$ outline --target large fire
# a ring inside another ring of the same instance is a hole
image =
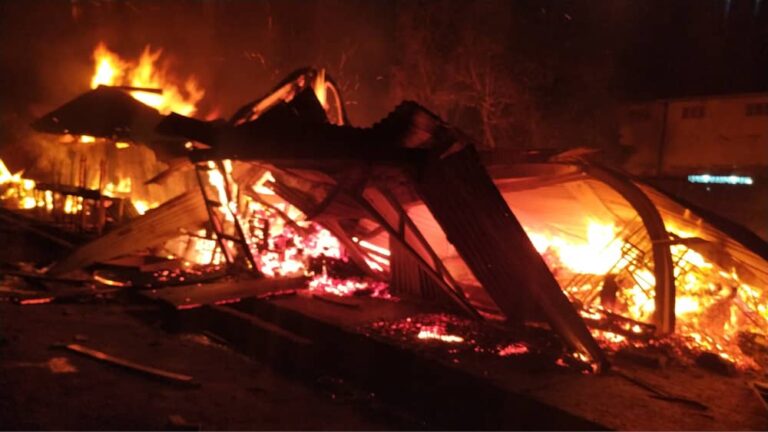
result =
[[[211,199],[219,204],[211,211],[221,223],[219,230],[229,234],[214,233],[210,226],[185,233],[164,243],[165,256],[182,260],[188,265],[219,265],[233,258],[243,260],[246,254],[260,273],[266,277],[309,276],[309,291],[347,296],[364,293],[377,297],[389,297],[386,284],[361,277],[336,277],[331,268],[349,262],[348,251],[331,232],[276,195],[271,186],[276,182],[272,173],[265,169],[256,182],[238,184],[235,174],[238,161],[201,162]],[[649,259],[649,244],[644,244],[642,226],[585,219],[578,232],[526,226],[530,241],[545,260],[565,292],[580,309],[585,319],[604,320],[609,314],[629,318],[619,331],[593,328],[593,334],[601,343],[613,346],[629,344],[634,335],[644,334],[643,323],[649,323],[655,311],[655,278]],[[724,268],[709,260],[690,243],[673,243],[669,246],[674,261],[676,332],[694,349],[714,352],[726,359],[741,365],[751,364],[738,345],[738,338],[745,332],[764,334],[768,319],[767,298],[762,289],[744,282],[735,268]],[[162,51],[146,47],[136,61],[125,60],[101,43],[93,51],[94,71],[90,81],[91,89],[101,85],[121,87],[137,100],[165,114],[173,112],[188,116],[194,115],[205,93],[193,76],[180,84],[160,62]],[[23,172],[11,173],[0,159],[0,199],[6,207],[48,211],[58,208],[67,215],[95,212],[82,196],[57,194],[49,190],[37,190],[37,182],[23,177]],[[100,192],[100,196],[131,201],[139,215],[161,203],[141,196],[136,189],[145,179],[120,176],[109,181],[84,181],[73,186]],[[390,250],[354,236],[346,245],[356,247],[372,273],[384,274],[390,267]],[[317,98],[338,124],[344,120],[339,97],[321,69],[312,84]],[[439,325],[420,328],[416,338],[461,343],[461,337],[448,334]],[[695,238],[699,234],[673,225],[667,221],[667,230],[677,238]],[[100,138],[82,136],[69,139],[90,145],[106,142]],[[509,345],[501,356],[527,352],[525,345]],[[233,235],[240,235],[247,253],[237,249]],[[119,150],[130,144],[115,142]]]
[[[257,197],[275,194],[265,183],[275,180],[268,171],[252,185],[252,193],[242,194],[233,178],[233,162],[225,159],[220,165],[210,160],[205,165],[207,173],[205,180],[212,189],[212,195],[220,205],[212,209],[222,223],[221,230],[233,233],[238,225],[244,234],[243,239],[254,259],[257,269],[266,277],[308,275],[314,277],[309,284],[310,290],[345,295],[368,291],[377,296],[386,296],[386,285],[365,280],[339,279],[329,276],[324,266],[313,268],[313,263],[328,259],[345,260],[343,249],[338,240],[320,225],[307,221],[302,213],[288,203],[280,202],[269,205]],[[111,51],[102,42],[94,51],[94,74],[91,80],[92,89],[102,85],[127,87],[133,97],[165,114],[173,112],[188,116],[196,113],[196,105],[205,94],[193,77],[186,80],[183,92],[174,84],[166,70],[157,66],[162,51],[146,47],[137,62],[127,61]],[[231,240],[217,241],[214,233],[203,230],[172,240],[166,244],[166,249],[172,251],[171,256],[180,256],[191,264],[221,264],[227,256],[242,254]],[[329,88],[322,69],[312,85],[318,99],[325,108],[329,109],[328,93]],[[118,184],[108,184],[106,191],[110,194],[131,194],[131,179],[122,179]],[[375,270],[383,270],[382,265],[388,266],[388,260],[377,254],[365,258]],[[161,91],[139,91],[132,88],[144,88]]]
[[[173,82],[166,69],[158,66],[158,61],[162,53],[160,49],[153,51],[150,46],[146,46],[137,62],[126,61],[108,49],[104,43],[100,43],[94,51],[93,56],[95,64],[95,70],[90,84],[93,89],[100,85],[133,87],[161,91],[131,91],[130,94],[136,99],[147,105],[151,106],[164,114],[172,112],[188,116],[195,114],[197,110],[196,104],[203,98],[205,93],[193,76],[188,78],[183,84],[183,91]]]
[[[362,277],[337,277],[330,274],[333,266],[349,264],[347,255],[339,240],[324,227],[307,219],[300,210],[279,198],[268,186],[275,179],[269,171],[264,171],[258,180],[251,185],[249,193],[237,193],[240,187],[233,177],[236,163],[225,159],[220,165],[209,161],[206,165],[207,174],[205,178],[212,194],[219,202],[212,208],[221,223],[220,230],[234,233],[236,225],[240,225],[244,242],[253,257],[256,268],[263,276],[272,278],[281,277],[306,276],[311,278],[308,284],[309,291],[344,296],[363,294],[388,299],[387,284]],[[178,257],[192,264],[221,264],[224,259],[214,233],[201,232],[176,238],[166,243],[165,249],[174,257]],[[243,251],[234,246],[233,240],[226,239],[221,242],[229,255],[242,259]],[[390,251],[377,247],[379,255],[388,255]],[[376,258],[388,266],[389,261],[378,256]],[[376,246],[360,240],[370,248]]]
[[[94,71],[90,81],[91,89],[103,85],[125,87],[135,99],[166,114],[173,112],[189,116],[197,112],[197,104],[203,97],[204,91],[193,77],[187,78],[183,85],[177,85],[168,70],[160,64],[161,50],[152,50],[148,45],[136,61],[126,60],[108,49],[104,43],[99,43],[93,53]],[[36,189],[36,181],[22,177],[22,172],[12,174],[0,159],[0,198],[7,207],[71,215],[83,213],[89,218],[97,214],[95,207],[105,203],[89,203],[81,196]],[[130,199],[132,206],[138,214],[143,214],[150,209],[158,206],[160,202],[142,195],[136,186],[136,182],[145,179],[134,179],[124,175],[119,176],[113,181],[102,181],[109,177],[101,165],[98,170],[92,168],[90,177],[79,171],[74,181],[70,186],[99,191],[105,198]],[[83,135],[76,140],[81,144],[113,144],[118,150],[130,147],[128,142],[110,142],[91,136]],[[73,136],[61,140],[65,143],[75,141]]]
[[[586,236],[581,238],[527,228],[528,234],[537,250],[542,255],[569,297],[583,307],[585,316],[598,319],[604,318],[600,311],[618,314],[639,322],[649,322],[655,310],[655,279],[651,268],[640,261],[630,242],[623,238],[621,230],[613,224],[587,220],[585,230]],[[742,281],[735,269],[720,268],[691,247],[683,244],[674,244],[670,248],[675,266],[674,273],[676,289],[675,313],[677,318],[676,330],[691,348],[715,352],[725,359],[746,367],[754,364],[742,352],[738,345],[739,332],[763,333],[768,323],[768,310],[764,305],[766,298],[761,290]],[[596,330],[592,333],[600,340],[608,344],[622,344],[628,341],[626,337],[609,331]],[[695,238],[697,233],[687,232],[667,222],[668,231],[681,238]],[[611,285],[615,286],[613,296],[604,294]]]

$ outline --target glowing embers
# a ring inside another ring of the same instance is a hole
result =
[[[267,207],[254,207],[248,217],[250,232],[254,234],[250,242],[254,245],[253,252],[259,269],[266,277],[275,277],[301,275],[313,276],[308,286],[310,291],[342,296],[365,295],[380,298],[391,298],[386,283],[368,278],[363,278],[360,272],[348,258],[339,241],[326,229],[312,222],[297,220],[286,221]],[[282,215],[293,213],[286,204]]]
[[[18,304],[23,305],[32,305],[45,304],[53,302],[56,299],[53,297],[46,297],[42,298],[36,298],[19,300]]]
[[[478,333],[478,329],[474,328],[477,323],[447,314],[422,314],[395,321],[381,321],[371,324],[369,329],[377,333],[404,341],[413,342],[417,341],[426,342],[437,342],[451,344],[468,344],[464,347],[470,349],[475,345],[474,334]]]
[[[540,371],[555,370],[562,366],[568,367],[580,372],[591,373],[595,371],[595,365],[591,364],[586,357],[571,353],[562,343],[561,339],[547,328],[535,326],[506,327],[486,322],[467,319],[443,313],[441,314],[420,314],[396,320],[375,322],[362,328],[363,332],[372,336],[381,337],[419,352],[424,352],[454,364],[468,363],[472,365],[481,364],[485,366],[497,365],[507,367],[521,368],[527,371]]]
[[[392,297],[388,290],[388,286],[385,282],[362,278],[337,278],[331,277],[326,274],[321,274],[313,277],[307,286],[311,292],[317,292],[342,296],[351,296],[366,295],[377,298],[391,299]]]
[[[254,182],[242,187],[252,190],[254,194],[242,194],[239,200],[229,198],[238,196],[236,183],[232,180],[233,164],[224,160],[222,171],[209,162],[208,182],[216,188],[217,194],[223,205],[218,209],[229,223],[239,222],[242,228],[257,268],[265,277],[311,276],[308,288],[313,292],[343,296],[364,295],[381,298],[391,298],[386,283],[363,277],[364,273],[348,257],[340,242],[330,231],[318,224],[307,220],[303,213],[276,195],[268,186],[275,179],[267,170]],[[380,248],[375,251],[378,255],[387,256],[389,252]],[[363,248],[376,246],[367,243]]]
[[[504,357],[520,355],[528,353],[530,351],[527,345],[523,343],[512,343],[498,347],[498,356]]]
[[[100,43],[93,52],[94,66],[94,71],[91,81],[91,88],[95,88],[100,85],[133,87],[149,89],[154,91],[130,91],[131,96],[143,103],[157,109],[163,114],[174,112],[189,116],[194,114],[197,110],[196,105],[204,96],[204,91],[198,84],[194,77],[187,78],[182,87],[173,83],[173,79],[168,73],[166,68],[158,66],[158,62],[162,53],[160,49],[154,51],[147,45],[137,62],[126,61],[108,49],[104,43]]]
[[[192,284],[200,282],[205,282],[222,276],[226,269],[219,265],[182,265],[175,268],[168,268],[152,272],[150,276],[144,284],[145,287],[162,286],[178,284]],[[136,285],[141,286],[138,282]]]
[[[366,326],[362,331],[385,337],[417,349],[441,352],[447,355],[453,363],[459,363],[463,360],[476,359],[505,359],[530,360],[534,369],[552,369],[555,365],[555,360],[566,353],[559,339],[552,333],[546,330],[537,328],[505,328],[485,322],[471,320],[448,314],[421,314],[402,319],[390,321],[379,321]]]
[[[633,343],[633,335],[620,328],[606,328],[604,324],[612,316],[624,316],[640,324],[652,321],[655,310],[655,279],[652,267],[652,246],[639,220],[630,221],[619,228],[612,224],[585,220],[582,237],[563,233],[553,235],[551,231],[527,229],[530,238],[571,300],[585,308],[582,315],[593,328],[593,335],[604,348],[614,350]],[[670,251],[672,256],[676,291],[675,312],[677,319],[676,331],[680,334],[680,343],[688,344],[690,351],[710,351],[725,359],[747,365],[755,363],[748,360],[736,342],[740,333],[747,331],[760,334],[768,327],[768,309],[764,306],[768,300],[763,290],[743,282],[736,270],[723,268],[708,259],[703,253],[709,245],[692,233],[667,223],[667,229],[670,233]]]
[[[319,268],[312,269],[313,263],[324,258],[346,261],[342,256],[341,246],[338,240],[328,231],[315,223],[302,221],[303,216],[291,210],[286,203],[281,210],[269,208],[256,202],[251,202],[244,218],[255,258],[259,269],[265,276],[290,276],[310,273],[314,270],[322,270],[322,263]],[[286,220],[282,215],[294,214],[298,220]]]
[[[464,342],[464,338],[460,336],[455,335],[446,333],[445,328],[439,325],[433,326],[422,326],[419,331],[417,335],[417,339],[428,340],[438,340],[442,342],[451,343],[460,343]]]

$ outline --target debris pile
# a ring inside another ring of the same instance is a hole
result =
[[[506,358],[544,356],[552,364],[576,364],[587,370],[607,370],[609,357],[640,350],[661,350],[712,365],[709,355],[744,369],[758,369],[766,356],[768,248],[745,235],[716,226],[673,199],[626,176],[593,163],[579,151],[520,151],[518,163],[495,168],[482,165],[472,140],[414,102],[405,102],[371,128],[350,127],[341,93],[325,70],[308,68],[295,71],[263,97],[243,106],[230,119],[201,120],[196,106],[205,93],[191,77],[182,84],[159,64],[160,52],[147,48],[137,62],[125,61],[102,45],[96,48],[91,90],[37,120],[32,126],[60,146],[72,146],[71,157],[40,178],[12,172],[0,161],[0,219],[15,228],[4,235],[40,259],[23,271],[13,259],[3,272],[7,285],[16,277],[25,282],[13,288],[20,304],[38,304],[67,297],[62,290],[46,291],[51,284],[75,286],[92,297],[127,289],[143,290],[182,309],[305,290],[311,297],[354,296],[425,301],[462,316],[461,322],[439,315],[374,325],[369,331],[427,346],[438,345]],[[516,329],[513,338],[501,331],[482,334],[472,326],[480,322]],[[48,286],[31,294],[27,285]]]

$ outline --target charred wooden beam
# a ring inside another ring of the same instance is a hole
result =
[[[63,184],[56,184],[37,182],[34,188],[41,191],[49,191],[67,195],[78,196],[86,199],[99,200],[103,198],[103,197],[99,190]]]
[[[256,119],[280,102],[290,101],[297,94],[303,90],[314,87],[318,75],[322,74],[326,85],[327,89],[335,93],[339,107],[338,120],[342,124],[349,124],[345,106],[342,96],[338,90],[338,86],[332,77],[323,70],[318,70],[311,67],[306,67],[295,70],[275,86],[264,96],[243,106],[230,118],[230,123],[238,125]]]
[[[179,285],[153,290],[146,290],[142,292],[143,296],[166,303],[177,309],[188,309],[194,306],[231,303],[242,299],[271,294],[289,289],[294,290],[306,288],[307,278],[302,276],[299,277],[244,279],[201,284]]]

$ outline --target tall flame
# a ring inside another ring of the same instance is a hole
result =
[[[146,91],[130,91],[133,97],[143,103],[157,109],[163,114],[168,114],[172,112],[188,116],[193,115],[197,110],[196,105],[203,97],[205,92],[199,85],[194,77],[190,77],[184,82],[183,91],[173,83],[165,68],[158,66],[158,62],[162,54],[162,49],[153,50],[147,45],[137,62],[126,61],[113,52],[102,42],[98,44],[93,53],[94,65],[94,73],[91,79],[91,88],[95,88],[100,85],[115,86],[125,86],[161,90],[161,93]]]
[[[318,100],[324,108],[328,109],[327,90],[327,86],[325,76],[325,69],[320,69],[315,80],[313,84],[313,89],[316,96]]]
[[[123,82],[123,78],[129,65],[108,49],[103,42],[98,44],[93,53],[93,57],[95,64],[95,69],[94,74],[91,80],[91,88],[94,89],[100,85],[118,85]]]

